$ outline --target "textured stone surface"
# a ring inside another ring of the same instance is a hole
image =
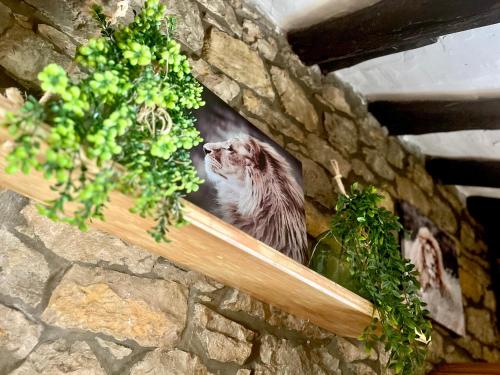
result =
[[[278,339],[270,335],[264,335],[261,339],[260,354],[260,360],[266,365],[275,370],[274,373],[299,374],[304,374],[309,373],[308,366],[308,360],[307,355],[303,347],[293,345],[290,341],[283,339]]]
[[[396,175],[394,171],[385,158],[378,150],[365,148],[363,152],[365,156],[366,163],[380,176],[388,180],[393,180]]]
[[[352,121],[344,117],[335,114],[325,113],[325,128],[327,132],[329,142],[333,145],[337,145],[342,150],[350,154],[357,151],[358,143],[358,138],[356,126]]]
[[[211,67],[202,59],[191,60],[192,71],[195,77],[204,85],[227,103],[231,102],[240,92],[240,87],[236,82],[222,74],[215,73]]]
[[[312,350],[310,354],[311,360],[314,364],[317,363],[325,370],[327,374],[340,374],[339,363],[340,363],[339,359],[334,357],[325,347],[321,347]]]
[[[223,285],[214,281],[203,275],[194,271],[185,271],[168,262],[161,258],[153,267],[153,272],[162,278],[180,283],[185,286],[193,288],[204,293],[210,293],[222,288]]]
[[[255,42],[259,39],[263,37],[263,34],[259,26],[255,23],[250,20],[247,19],[243,21],[243,33],[242,37],[244,42],[251,44]]]
[[[48,63],[58,63],[67,69],[70,64],[70,60],[68,57],[56,52],[53,46],[42,38],[31,31],[19,26],[12,26],[4,35],[0,37],[0,66],[4,68],[13,77],[20,82],[29,87],[37,87],[37,75]]]
[[[261,302],[250,297],[249,295],[239,291],[236,289],[229,289],[226,294],[224,300],[221,305],[221,309],[226,310],[237,312],[244,312],[256,318],[261,319],[265,319],[264,304]]]
[[[328,85],[324,85],[320,95],[317,95],[318,100],[329,107],[332,110],[337,110],[342,112],[350,116],[354,116],[353,115],[351,108],[345,97],[344,92],[340,89],[333,85],[329,84]]]
[[[246,115],[242,113],[239,113],[248,119],[249,122],[260,130],[270,138],[276,142],[281,146],[284,147],[285,145],[284,138],[282,134],[276,134],[271,131],[271,129],[268,124],[262,121],[252,117]]]
[[[298,83],[294,81],[286,71],[273,66],[271,69],[271,74],[273,82],[281,99],[282,104],[288,114],[304,125],[307,130],[312,132],[318,129],[319,119],[315,109]]]
[[[13,228],[24,223],[24,219],[22,217],[19,212],[28,204],[28,199],[18,194],[8,190],[2,190],[0,187],[0,228]]]
[[[80,43],[84,43],[89,37],[98,33],[98,27],[88,11],[88,5],[82,1],[61,1],[55,2],[51,0],[28,0],[25,2],[36,8],[41,15],[51,21],[52,24],[56,25],[65,33],[72,37]]]
[[[430,213],[430,217],[438,227],[447,232],[454,234],[457,230],[458,224],[454,213],[451,208],[440,200],[434,198],[432,205]]]
[[[472,360],[471,356],[464,350],[459,347],[453,345],[450,345],[446,346],[444,357],[444,361],[448,363],[464,363],[471,362]]]
[[[431,211],[431,206],[427,198],[420,188],[416,184],[410,180],[404,177],[396,176],[396,181],[398,197],[402,199],[417,207],[422,214],[426,215]]]
[[[99,363],[97,359],[87,343],[81,341],[77,341],[71,344],[67,343],[62,339],[56,341],[44,343],[37,347],[35,351],[31,353],[22,365],[11,373],[11,375],[33,375],[37,374],[42,375],[62,375],[66,374],[79,375],[105,375],[106,373]]]
[[[23,209],[22,213],[27,221],[27,227],[21,229],[24,233],[34,235],[41,239],[46,247],[58,255],[72,262],[80,262],[94,264],[102,262],[112,265],[116,265],[125,266],[135,273],[144,273],[151,272],[154,263],[157,257],[139,248],[125,244],[124,242],[117,238],[96,230],[91,229],[87,232],[81,232],[76,227],[61,223],[56,223],[49,219],[38,214],[33,204]]]
[[[345,179],[351,170],[351,166],[349,162],[344,158],[340,152],[336,151],[333,147],[328,144],[328,142],[313,133],[309,133],[307,137],[307,148],[309,157],[315,161],[319,163],[325,168],[330,171],[331,175],[335,175],[331,162],[332,160],[336,160],[339,164],[340,172]]]
[[[385,150],[387,146],[387,131],[381,127],[377,120],[369,113],[366,117],[359,122],[360,128],[360,140],[367,145],[374,147],[380,150]]]
[[[477,238],[474,229],[470,225],[465,222],[461,222],[460,239],[462,245],[469,250],[476,254],[483,254],[487,249],[486,244],[481,240]]]
[[[243,42],[215,29],[212,29],[205,50],[204,56],[207,62],[213,65],[230,77],[254,90],[260,95],[272,99],[274,98],[274,93],[269,76],[261,59],[258,54]]]
[[[305,203],[306,221],[307,227],[307,231],[310,235],[314,237],[318,237],[322,233],[328,230],[330,221],[329,217],[321,212],[316,208],[314,204],[306,200]]]
[[[341,359],[347,362],[351,362],[356,361],[368,359],[375,360],[377,359],[377,353],[373,350],[367,353],[365,349],[360,344],[356,345],[346,339],[341,337],[337,337],[334,343],[335,348]]]
[[[460,268],[460,281],[462,292],[465,297],[470,298],[473,302],[477,303],[481,300],[483,293],[484,288],[481,283],[477,282],[476,278],[468,269],[464,268]]]
[[[379,203],[379,207],[385,208],[387,210],[393,213],[395,213],[395,204],[393,199],[389,192],[379,189],[378,192],[383,196],[383,200]]]
[[[353,364],[348,364],[346,365],[346,369],[348,374],[365,375],[377,375],[377,374],[374,369],[367,365],[368,364],[360,363],[351,363]]]
[[[144,358],[133,366],[130,372],[130,375],[161,375],[165,374],[172,375],[204,375],[208,374],[207,368],[206,368],[198,357],[183,351],[177,349],[165,352],[158,349],[148,353]]]
[[[318,327],[310,322],[288,313],[270,304],[270,311],[271,315],[267,321],[270,325],[278,327],[282,327],[289,330],[301,332],[304,335],[309,338],[318,339],[325,339],[333,337],[333,334]]]
[[[242,365],[250,355],[252,350],[252,345],[251,341],[255,336],[254,332],[245,328],[239,324],[230,320],[200,304],[196,304],[194,310],[193,322],[199,340],[206,351],[209,358],[222,362],[233,362]]]
[[[233,33],[237,36],[241,37],[243,30],[237,19],[236,15],[232,7],[227,6],[222,0],[196,0],[211,12],[221,17],[229,29]]]
[[[265,39],[259,39],[255,42],[253,46],[257,49],[262,57],[270,61],[274,61],[278,52],[278,45],[276,41],[272,38],[269,37]]]
[[[445,199],[453,208],[457,213],[461,213],[464,208],[464,203],[459,196],[460,194],[455,186],[437,184],[436,186],[438,190]]]
[[[64,277],[59,285],[54,291],[47,307],[43,313],[42,318],[48,324],[66,328],[80,329],[110,335],[119,340],[131,339],[145,346],[152,346],[171,347],[176,344],[180,333],[184,327],[187,313],[187,290],[178,283],[159,280],[143,279],[112,271],[103,270],[98,268],[88,269],[75,265]]]
[[[71,58],[73,58],[75,54],[76,50],[76,46],[73,42],[67,35],[56,29],[51,26],[44,24],[38,24],[37,27],[37,32],[57,47],[66,55]]]
[[[42,326],[29,320],[19,311],[0,305],[0,373],[5,374],[10,367],[20,360],[25,358],[37,344],[42,331]]]
[[[291,121],[286,118],[282,113],[270,107],[249,90],[244,90],[243,95],[243,102],[246,109],[251,113],[260,118],[270,125],[273,128],[285,135],[301,143],[305,142],[305,136],[303,130],[301,129]]]
[[[464,336],[466,337],[460,337],[456,340],[456,344],[463,348],[464,349],[466,349],[468,353],[470,353],[473,358],[478,359],[482,358],[483,353],[481,344],[476,340],[473,338],[469,336]]]
[[[418,186],[426,192],[430,194],[434,191],[434,183],[431,176],[427,172],[424,167],[424,166],[419,163],[415,162],[411,171],[411,178],[416,182]]]
[[[352,168],[355,174],[361,177],[368,183],[374,183],[375,181],[375,176],[368,168],[364,162],[358,159],[352,159],[351,162]]]
[[[2,3],[0,3],[0,33],[3,33],[9,25],[11,20],[11,14],[10,10],[7,6]]]
[[[489,275],[481,265],[477,263],[466,257],[461,257],[459,260],[460,267],[466,270],[472,274],[476,281],[476,282],[481,284],[485,288],[489,287],[491,280]]]
[[[104,340],[96,336],[96,340],[101,347],[106,350],[115,358],[120,360],[128,356],[132,351],[131,349],[126,347],[122,345],[117,344],[111,341]]]
[[[444,355],[444,340],[442,335],[440,334],[435,330],[433,330],[432,335],[432,340],[429,347],[429,352],[428,359],[433,363],[438,363]]]
[[[496,311],[496,297],[494,292],[490,290],[487,290],[484,296],[484,306],[492,311]]]
[[[496,349],[487,347],[483,347],[483,357],[487,362],[492,363],[499,363],[500,361],[500,351]]]
[[[0,229],[0,242],[1,246],[0,257],[0,293],[6,295],[20,299],[25,303],[35,308],[42,300],[44,289],[50,275],[50,271],[46,260],[43,255],[29,248],[11,233],[4,229]]]
[[[403,168],[405,155],[404,151],[397,140],[395,138],[391,137],[390,137],[388,141],[387,148],[387,154],[386,152],[387,161],[394,166],[398,168]]]
[[[467,327],[467,331],[471,333],[478,339],[482,342],[489,344],[495,343],[496,338],[496,330],[493,325],[493,321],[490,312],[487,310],[478,309],[473,307],[468,307],[465,312],[466,314]]]
[[[325,171],[317,164],[307,158],[303,158],[301,159],[303,170],[305,194],[328,208],[333,207],[334,203],[333,187],[330,179]]]
[[[199,53],[203,47],[204,35],[204,31],[198,7],[194,1],[176,0],[161,0],[167,6],[167,13],[176,16],[177,19],[175,35],[180,42],[184,44],[195,53]]]

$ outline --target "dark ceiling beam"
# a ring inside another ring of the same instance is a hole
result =
[[[368,109],[382,125],[388,128],[390,134],[395,135],[423,134],[427,133],[482,129],[500,129],[500,97],[491,99],[485,99],[465,101],[410,101],[404,102],[378,101],[370,103]]]
[[[344,16],[327,20],[307,28],[288,32],[288,39],[293,49],[306,65],[319,64],[323,71],[332,71],[351,66],[372,58],[416,48],[434,43],[439,36],[500,22],[500,2],[495,0],[383,0],[373,5]]]
[[[484,225],[489,226],[493,229],[496,229],[495,234],[499,235],[500,233],[498,230],[498,214],[500,211],[500,199],[496,198],[476,196],[471,196],[466,199],[467,206],[469,213],[473,216]]]
[[[454,159],[435,158],[427,160],[426,168],[429,173],[444,184],[449,185],[458,185],[475,186],[500,188],[500,161],[472,159]]]

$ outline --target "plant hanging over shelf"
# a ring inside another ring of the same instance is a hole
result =
[[[350,271],[353,283],[359,289],[359,293],[373,303],[376,313],[374,318],[361,337],[369,350],[379,341],[385,342],[385,351],[390,353],[388,364],[396,373],[409,374],[422,372],[432,327],[427,317],[428,313],[419,295],[420,285],[417,279],[418,274],[411,262],[402,257],[397,235],[403,229],[397,217],[387,210],[378,206],[383,198],[374,187],[360,188],[357,184],[353,184],[348,195],[345,191],[337,163],[332,161],[333,167],[336,172],[336,181],[341,193],[336,204],[336,214],[332,219],[329,231],[321,239],[329,237],[334,239],[341,248],[341,257]],[[313,264],[319,264],[318,259],[313,259]],[[312,258],[316,258],[314,252]]]
[[[6,122],[11,135],[15,136],[15,147],[8,157],[8,173],[14,173],[20,170],[27,174],[33,168],[44,172],[46,178],[55,178],[57,182],[53,187],[59,194],[57,198],[39,210],[51,219],[64,221],[85,229],[90,219],[103,219],[103,207],[108,203],[110,191],[117,190],[136,196],[134,211],[142,216],[155,216],[157,223],[150,233],[157,241],[166,240],[167,225],[183,223],[180,199],[188,193],[196,191],[201,182],[190,159],[189,150],[201,142],[191,111],[203,105],[201,97],[202,87],[193,77],[186,57],[180,53],[180,45],[170,37],[175,20],[165,16],[165,7],[156,0],[147,0],[142,10],[128,26],[115,29],[98,6],[93,11],[102,28],[101,37],[92,39],[78,49],[75,59],[85,76],[79,80],[71,80],[63,68],[54,64],[48,65],[38,76],[45,94],[40,101],[30,96],[19,112],[7,114]],[[71,201],[79,203],[79,208],[69,215],[64,205]]]

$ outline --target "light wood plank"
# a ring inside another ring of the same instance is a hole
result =
[[[172,228],[169,236],[171,244],[156,243],[146,231],[154,225],[153,220],[142,218],[131,213],[132,198],[115,192],[111,196],[111,201],[104,213],[106,221],[94,221],[91,226],[120,238],[130,243],[175,262],[183,266],[207,275],[220,282],[243,291],[262,301],[277,306],[283,310],[309,320],[317,325],[341,336],[358,337],[371,320],[373,309],[369,302],[344,288],[334,283],[196,206],[185,201],[186,216],[190,224],[180,228]],[[10,137],[5,129],[0,126],[0,186],[17,192],[38,202],[44,202],[54,197],[54,192],[50,190],[50,185],[39,172],[33,172],[28,175],[19,174],[9,175],[4,172],[6,164],[5,159],[11,143]]]

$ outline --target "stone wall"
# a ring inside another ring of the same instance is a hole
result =
[[[29,200],[4,190],[0,195],[0,374],[58,374],[75,373],[104,374],[383,374],[387,354],[382,350],[365,353],[357,340],[341,338],[194,272],[186,270],[105,234],[93,231],[84,233],[38,216]],[[308,231],[312,238],[324,230],[336,198],[329,159],[337,159],[347,183],[357,181],[373,184],[382,189],[386,197],[385,206],[392,210],[396,199],[405,199],[416,206],[456,239],[460,250],[460,272],[465,304],[467,335],[460,339],[436,323],[428,369],[441,362],[500,361],[495,315],[496,307],[486,260],[487,247],[481,240],[481,228],[469,215],[453,190],[435,183],[425,170],[422,159],[385,132],[368,112],[361,100],[332,76],[322,76],[316,67],[305,68],[291,51],[283,35],[246,2],[241,0],[165,0],[171,12],[178,15],[178,37],[191,57],[195,75],[208,87],[258,127],[299,158],[303,163],[307,204]],[[54,61],[68,67],[75,47],[97,31],[85,10],[86,0],[0,0],[0,87],[21,86],[35,94],[39,92],[36,74],[46,63]],[[139,8],[141,0],[131,0],[132,8]],[[106,1],[109,10],[115,2]]]

